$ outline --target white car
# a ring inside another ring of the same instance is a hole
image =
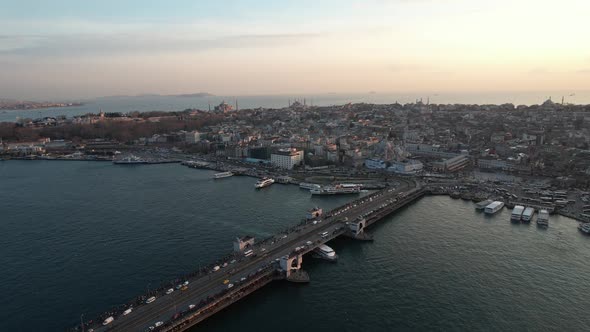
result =
[[[243,277],[239,280],[242,282],[246,280],[246,277]]]
[[[163,322],[161,321],[159,321],[154,324],[156,328],[157,327],[164,325],[163,324]]]
[[[185,286],[189,285],[189,281],[186,281],[181,285]]]
[[[167,290],[166,293],[167,294],[171,294],[174,290],[175,289],[171,288]]]
[[[157,297],[153,296],[151,297],[146,300],[146,304],[148,304],[153,302],[157,299],[155,298]]]
[[[307,241],[306,243],[308,246],[312,245],[312,242],[311,241]]]
[[[111,315],[110,317],[106,318],[102,324],[104,326],[108,325],[109,324],[114,321],[114,319]]]
[[[227,288],[229,289],[233,287],[235,285],[231,283],[227,285],[229,286]]]
[[[191,304],[188,306],[189,310],[195,309],[193,308],[197,307],[193,304]]]
[[[128,309],[123,312],[123,316],[125,316],[131,313],[132,312],[132,308],[130,308]]]

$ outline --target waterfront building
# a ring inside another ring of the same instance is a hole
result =
[[[415,174],[423,170],[423,163],[417,160],[407,159],[406,160],[393,162],[391,166],[387,169],[389,171],[400,174],[408,175]]]
[[[365,167],[369,169],[384,169],[386,168],[386,164],[383,160],[377,159],[366,159],[364,165],[365,163]]]
[[[438,171],[445,172],[452,172],[457,171],[469,165],[470,161],[469,157],[465,155],[459,155],[439,162],[433,163],[433,169]]]
[[[292,169],[296,166],[302,164],[304,156],[303,155],[303,151],[298,150],[293,148],[287,149],[279,149],[278,151],[271,154],[271,164],[277,167],[287,169]]]

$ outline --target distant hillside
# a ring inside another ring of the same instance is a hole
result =
[[[215,95],[205,92],[197,92],[199,93],[185,94],[181,94],[171,95],[169,96],[180,97],[208,97],[213,96]]]

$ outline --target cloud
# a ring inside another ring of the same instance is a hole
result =
[[[0,55],[37,56],[41,57],[56,56],[110,55],[123,54],[147,54],[173,52],[187,52],[204,51],[212,49],[229,49],[260,48],[273,47],[302,42],[319,36],[319,34],[307,33],[279,34],[249,34],[228,36],[206,39],[201,39],[152,34],[141,34],[120,33],[116,34],[58,35],[0,35]]]

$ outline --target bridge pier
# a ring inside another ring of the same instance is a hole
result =
[[[361,218],[363,219],[357,219],[353,221],[348,223],[349,232],[345,234],[352,238],[358,240],[367,241],[371,241],[373,240],[372,236],[364,232],[365,229],[367,225],[367,222],[365,218]]]
[[[309,282],[310,279],[308,273],[300,269],[303,261],[303,254],[297,254],[293,256],[283,256],[280,261],[280,266],[281,270],[285,273],[285,279],[292,282],[302,283]]]

